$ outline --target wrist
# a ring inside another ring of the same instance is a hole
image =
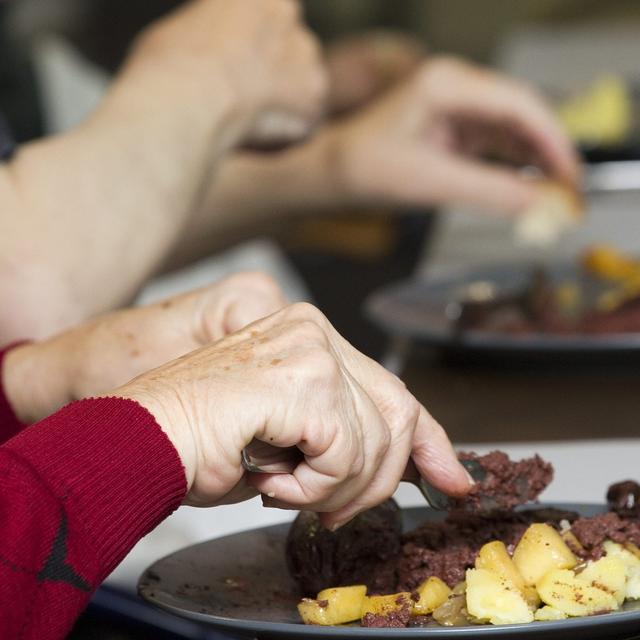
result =
[[[140,36],[107,101],[107,105],[117,111],[116,117],[119,121],[123,115],[117,106],[124,104],[129,118],[137,113],[147,125],[156,124],[166,131],[180,131],[178,143],[185,147],[202,150],[209,155],[218,155],[236,146],[241,142],[255,115],[248,107],[247,101],[239,95],[224,69],[224,65],[209,56],[196,56],[185,48],[176,46],[171,37],[166,35],[162,23],[151,27]]]
[[[64,354],[58,354],[56,349],[51,343],[28,343],[16,347],[5,355],[2,371],[3,384],[6,396],[18,419],[25,424],[32,424],[49,415],[73,399],[69,380],[67,359]]]
[[[135,380],[108,394],[102,394],[97,397],[116,397],[134,401],[148,411],[153,417],[160,428],[166,435],[176,451],[184,468],[187,487],[187,493],[191,488],[194,480],[197,462],[197,451],[191,430],[188,426],[188,422],[180,411],[180,416],[166,406],[166,402],[160,400],[161,391],[155,386],[153,390],[139,380]]]
[[[323,182],[328,193],[332,194],[332,206],[351,207],[362,205],[366,200],[355,185],[352,176],[351,164],[348,137],[341,123],[327,126],[318,137],[316,143],[318,147],[317,156],[317,168],[319,167],[323,176]]]

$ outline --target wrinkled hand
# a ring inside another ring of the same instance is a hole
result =
[[[213,344],[137,378],[113,393],[136,400],[150,410],[173,442],[185,466],[189,489],[188,504],[205,506],[235,501],[249,496],[251,487],[261,492],[267,505],[285,508],[306,508],[322,512],[325,526],[335,527],[392,495],[404,473],[410,456],[421,474],[440,489],[459,496],[470,490],[468,476],[457,460],[446,434],[397,378],[350,346],[317,309],[304,303],[288,307]],[[241,465],[241,450],[255,439],[279,447],[297,446],[305,456],[292,473],[274,475],[246,474]]]
[[[240,142],[296,139],[307,134],[321,114],[327,87],[327,79],[318,42],[302,23],[300,7],[296,0],[192,0],[184,6],[151,27],[140,40],[138,55],[161,66],[163,73],[175,83],[177,92],[183,91],[184,96],[200,96],[203,106],[224,99],[226,88],[232,97],[235,127],[240,129]]]
[[[546,174],[575,185],[579,172],[577,160],[568,138],[548,106],[527,86],[490,71],[450,58],[434,58],[424,63],[411,78],[362,111],[334,127],[329,155],[333,160],[337,177],[347,197],[361,201],[385,201],[393,204],[426,205],[449,203],[468,204],[504,213],[518,212],[533,202],[536,196],[535,186],[510,167],[485,161],[486,156],[516,164],[537,164]]]
[[[278,285],[264,274],[247,272],[226,278],[210,286],[152,305],[119,311],[96,319],[43,342],[30,344],[12,350],[6,357],[4,368],[5,387],[13,407],[24,422],[35,422],[73,400],[98,394],[121,385],[139,374],[217,340],[285,306],[286,300]]]

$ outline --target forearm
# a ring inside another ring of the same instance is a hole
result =
[[[186,226],[183,238],[171,258],[171,264],[182,264],[233,241],[255,234],[259,227],[285,221],[289,216],[330,211],[353,202],[347,190],[341,184],[336,160],[334,127],[327,126],[311,139],[301,144],[276,153],[238,152],[226,158],[220,165],[215,179],[211,182],[201,204]]]
[[[0,317],[0,342],[26,336],[41,337],[130,299],[148,276],[159,266],[180,236],[204,181],[218,157],[232,145],[234,132],[230,123],[232,106],[222,85],[215,101],[204,90],[201,96],[185,95],[186,91],[198,91],[189,85],[172,90],[162,84],[162,75],[151,60],[129,66],[95,114],[80,127],[64,135],[24,146],[12,162],[0,170],[0,297],[3,301]],[[184,110],[183,99],[201,107]]]
[[[3,481],[0,491],[0,506],[5,516],[0,538],[2,543],[0,570],[0,636],[48,639],[65,637],[95,589],[125,556],[135,543],[175,509],[186,494],[185,474],[177,453],[152,416],[136,402],[111,398],[74,403],[42,422],[28,428],[0,448],[0,469]]]

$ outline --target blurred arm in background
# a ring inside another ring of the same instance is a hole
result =
[[[272,156],[238,152],[227,159],[210,187],[200,211],[191,219],[184,241],[174,258],[178,264],[211,250],[213,242],[228,238],[235,240],[258,225],[289,214],[381,205],[426,207],[446,203],[466,204],[496,213],[515,214],[530,205],[538,193],[535,183],[520,176],[518,166],[536,164],[546,175],[574,186],[579,180],[579,163],[570,141],[549,107],[530,87],[498,73],[451,58],[435,57],[426,59],[410,40],[386,40],[387,58],[370,45],[368,58],[364,53],[364,41],[328,56],[333,102],[344,114],[327,125],[306,143]],[[378,83],[373,70],[378,68]]]
[[[301,24],[298,4],[293,0],[241,1],[193,0],[146,30],[138,40],[124,68],[98,110],[84,124],[66,134],[23,146],[12,161],[0,170],[0,344],[22,337],[41,338],[131,299],[141,285],[166,258],[182,234],[188,218],[220,158],[233,147],[244,142],[294,139],[307,133],[322,110],[326,79],[315,39]]]

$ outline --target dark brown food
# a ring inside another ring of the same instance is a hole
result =
[[[487,475],[475,485],[466,497],[451,501],[451,509],[477,512],[491,509],[510,510],[519,505],[535,500],[553,479],[553,466],[537,455],[518,461],[512,461],[504,452],[494,451],[481,457],[473,453],[459,453],[460,460],[477,460]]]
[[[459,321],[458,330],[480,329],[484,331],[522,335],[549,333],[565,335],[578,334],[600,335],[605,334],[634,333],[640,331],[640,296],[627,300],[614,309],[603,311],[594,308],[569,312],[563,310],[558,302],[554,285],[544,270],[535,269],[524,291],[518,295],[507,296],[502,299],[474,305]]]
[[[611,485],[608,490],[607,495],[607,501],[610,510],[626,517],[636,517],[640,518],[640,484],[632,480],[628,480]]]
[[[396,603],[401,605],[399,609],[391,612],[386,615],[367,613],[362,619],[362,626],[376,628],[405,628],[410,620],[413,603],[411,599],[401,596],[398,597],[402,599]]]
[[[579,517],[576,513],[551,509],[533,510],[518,512],[502,512],[486,516],[461,513],[452,513],[444,522],[428,522],[404,536],[401,556],[397,564],[397,590],[410,591],[414,589],[425,579],[433,575],[437,576],[451,587],[464,579],[466,569],[473,567],[476,556],[483,544],[495,540],[501,540],[512,550],[528,526],[534,522],[547,522],[558,528],[561,520],[574,521]]]
[[[367,584],[370,594],[413,592],[428,577],[437,576],[453,588],[464,580],[466,569],[473,567],[479,550],[485,543],[495,540],[503,541],[511,553],[530,524],[544,521],[562,532],[568,522],[577,548],[571,547],[583,559],[597,559],[602,556],[604,540],[640,546],[640,515],[638,511],[640,485],[632,480],[611,485],[607,493],[607,499],[612,511],[589,518],[581,517],[575,512],[547,508],[479,513],[462,510],[450,512],[444,521],[427,523],[401,536],[399,510],[395,502],[389,501],[373,510],[360,515],[353,523],[333,534],[321,528],[318,519],[309,514],[301,514],[292,528],[288,542],[288,559],[293,574],[306,594],[314,595],[323,588],[351,584]],[[533,476],[529,481],[533,491],[549,483],[552,470],[549,465],[537,457],[517,463],[504,464],[504,454],[494,452],[479,459],[487,458],[488,471],[498,477],[508,467],[516,478],[526,470]],[[363,626],[390,627],[419,626],[427,623],[428,618],[410,620],[411,606],[388,616],[368,614],[363,620]],[[499,486],[490,483],[497,493]]]
[[[292,525],[286,542],[286,552],[289,569],[304,594],[315,597],[316,593],[327,587],[367,583],[372,593],[393,591],[395,580],[395,570],[393,564],[401,549],[401,520],[399,507],[392,499],[362,514],[334,533],[322,527],[316,514],[309,512],[301,512]]]
[[[630,542],[640,546],[640,520],[622,518],[616,513],[610,512],[590,518],[581,518],[572,524],[571,531],[587,551],[588,557],[596,559],[602,555],[602,543],[608,539],[620,543]]]

